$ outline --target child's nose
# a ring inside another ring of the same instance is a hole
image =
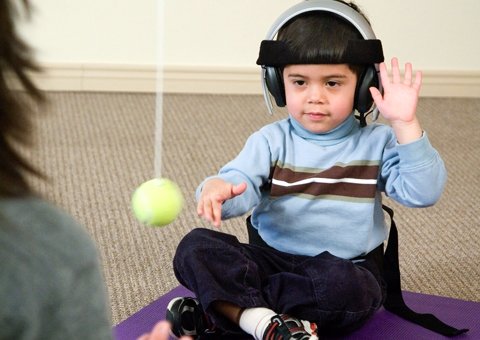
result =
[[[315,104],[320,103],[322,103],[326,101],[326,95],[325,90],[323,87],[319,86],[313,86],[310,88],[309,97],[309,103]]]

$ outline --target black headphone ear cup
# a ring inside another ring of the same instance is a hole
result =
[[[355,95],[355,102],[354,106],[357,111],[362,114],[366,113],[373,105],[373,99],[370,92],[369,88],[374,87],[379,88],[379,82],[378,75],[376,69],[373,65],[369,65],[371,66],[367,66],[358,80]]]
[[[277,107],[283,107],[286,105],[285,90],[283,81],[282,70],[278,68],[274,67],[265,67],[265,79],[266,85],[270,93],[274,97]]]

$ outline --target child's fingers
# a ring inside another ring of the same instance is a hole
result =
[[[204,219],[209,222],[213,224],[214,226],[219,227],[221,223],[222,206],[223,200],[219,198],[203,198],[199,203],[197,209],[198,214]]]
[[[395,56],[391,61],[392,73],[392,79],[393,83],[399,83],[401,78],[400,73],[398,62],[398,60]]]
[[[372,98],[377,106],[378,107],[380,103],[383,99],[381,92],[376,88],[374,87],[370,87],[369,89],[372,96]]]
[[[241,183],[237,185],[234,185],[232,188],[232,194],[233,196],[237,196],[241,194],[246,190],[247,186],[248,185],[244,182]]]
[[[201,196],[197,205],[197,214],[202,217],[206,218],[208,214],[209,205],[208,203],[208,199],[205,197]]]
[[[390,81],[387,68],[385,63],[383,62],[379,64],[380,77],[383,88],[388,87],[388,85]]]
[[[413,82],[413,87],[418,91],[420,90],[422,82],[422,72],[418,71],[417,71],[415,75],[414,84]]]
[[[412,83],[412,64],[410,63],[406,63],[405,66],[404,80],[404,84],[410,86]]]
[[[225,201],[243,193],[246,190],[247,184],[244,182],[237,185],[232,185],[230,184],[224,187],[220,188],[222,190],[211,190],[203,189],[206,191],[203,192],[197,205],[197,214],[217,227],[221,226],[222,212],[222,206]]]
[[[201,212],[200,216],[207,220],[208,221],[212,221],[212,208],[211,201],[207,199],[203,199],[201,202],[201,209],[200,207]]]
[[[221,218],[222,202],[216,201],[212,203],[212,210],[211,208],[212,213],[212,217],[211,222],[215,225],[213,226],[219,227],[221,223]]]

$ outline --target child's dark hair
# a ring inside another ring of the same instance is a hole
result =
[[[349,22],[334,13],[319,11],[311,11],[298,15],[285,24],[278,32],[277,40],[286,42],[291,50],[293,51],[304,60],[310,60],[314,61],[320,59],[333,64],[338,63],[347,47],[348,41],[351,40],[363,39],[361,33]],[[363,71],[366,65],[353,64],[349,64],[349,68],[359,77]],[[350,6],[365,17],[356,4],[339,1]]]
[[[0,5],[0,197],[6,197],[28,195],[32,191],[28,183],[27,176],[32,174],[43,178],[40,172],[31,164],[20,150],[21,147],[29,146],[31,142],[32,121],[31,117],[33,104],[43,102],[44,97],[34,84],[30,78],[29,72],[39,70],[32,57],[30,48],[20,37],[16,29],[16,21],[21,13],[29,14],[29,0],[1,0]],[[12,90],[12,83],[20,87],[22,91]]]

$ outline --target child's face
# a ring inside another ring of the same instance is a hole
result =
[[[289,113],[305,128],[313,133],[324,133],[333,129],[342,123],[353,111],[354,99],[357,77],[349,68],[347,64],[317,64],[315,65],[290,65],[285,67],[283,72],[286,96],[286,105]]]

